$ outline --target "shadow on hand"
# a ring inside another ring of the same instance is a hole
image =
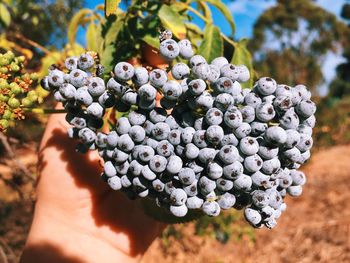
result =
[[[83,261],[78,258],[74,256],[65,255],[63,251],[52,245],[48,243],[43,243],[45,244],[40,244],[28,246],[23,253],[21,257],[20,263],[23,262],[34,262],[33,260],[34,258],[36,263],[49,263],[47,262],[54,263],[84,263]]]
[[[42,153],[45,148],[51,147],[55,147],[60,154],[60,159],[67,163],[67,169],[70,174],[65,176],[73,176],[77,186],[88,189],[92,195],[92,209],[91,214],[95,222],[96,226],[108,226],[113,232],[125,234],[129,239],[130,245],[128,253],[132,256],[143,254],[147,249],[155,238],[159,235],[164,226],[158,222],[145,215],[140,202],[128,199],[122,192],[111,190],[106,183],[101,180],[100,175],[102,168],[99,166],[98,161],[91,161],[85,155],[77,153],[75,149],[76,142],[69,138],[65,132],[60,129],[55,128],[46,144],[39,154],[39,160],[42,160]],[[41,161],[39,169],[40,172],[47,163]],[[62,189],[62,195],[64,195],[64,189]]]

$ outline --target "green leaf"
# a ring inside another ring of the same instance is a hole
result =
[[[118,19],[112,23],[107,32],[104,38],[106,46],[116,41],[117,37],[123,26],[123,23]]]
[[[73,16],[68,27],[68,39],[70,44],[72,44],[76,41],[75,40],[79,25],[81,24],[86,15],[93,13],[92,12],[90,9],[81,9]]]
[[[241,39],[240,41],[236,43],[234,53],[232,58],[231,63],[237,65],[244,65],[248,67],[250,74],[250,79],[247,83],[242,83],[242,87],[247,88],[251,88],[253,85],[254,72],[251,53],[249,51],[246,46],[248,41],[247,39]]]
[[[86,41],[87,49],[91,51],[99,52],[100,42],[101,41],[99,28],[95,23],[91,22],[87,28],[86,35]]]
[[[233,17],[230,11],[226,5],[221,1],[217,0],[203,0],[206,2],[212,5],[218,9],[225,17],[229,23],[231,27],[231,35],[234,35],[235,31],[235,23],[233,19]],[[202,0],[201,0],[198,1],[204,1]]]
[[[100,62],[105,68],[105,72],[110,72],[113,70],[114,60],[114,55],[116,51],[116,47],[115,44],[110,44],[106,46],[105,47],[103,51],[101,55],[100,53]]]
[[[118,11],[118,7],[121,1],[122,0],[105,0],[105,17],[107,17],[113,14],[116,15],[117,15]]]
[[[151,35],[148,34],[143,37],[142,38],[143,41],[149,45],[156,49],[159,49],[160,43],[159,44],[159,39],[156,37],[151,36]]]
[[[171,30],[172,32],[177,38],[182,39],[186,34],[186,29],[185,25],[181,19],[179,14],[175,11],[174,11],[172,7],[167,5],[163,5],[160,9],[158,13],[158,15],[161,21],[163,26],[167,29]]]
[[[0,23],[4,24],[6,28],[7,27],[10,25],[11,21],[11,17],[10,13],[7,8],[4,4],[0,3]]]
[[[214,58],[219,57],[223,55],[223,41],[220,34],[220,29],[216,26],[210,24],[206,26],[204,33],[204,38],[198,50],[199,54],[200,54],[209,62],[213,60]]]

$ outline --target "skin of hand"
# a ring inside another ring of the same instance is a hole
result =
[[[39,158],[37,192],[34,217],[28,238],[21,259],[20,263],[61,262],[77,263],[84,262],[139,262],[144,254],[151,244],[159,235],[165,226],[145,215],[140,200],[129,200],[123,193],[111,190],[107,184],[101,180],[100,175],[102,170],[101,161],[96,151],[92,151],[84,155],[74,151],[77,142],[67,137],[67,125],[63,114],[53,114],[49,119],[39,150]]]

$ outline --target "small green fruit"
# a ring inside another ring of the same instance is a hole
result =
[[[8,105],[12,108],[16,108],[20,107],[20,101],[17,99],[13,97],[14,98],[10,98],[8,101]]]

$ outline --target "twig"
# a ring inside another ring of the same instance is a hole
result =
[[[8,263],[9,262],[7,258],[6,254],[3,249],[1,245],[0,248],[0,258],[1,260],[0,261],[4,263]]]
[[[23,108],[24,111],[27,112],[35,113],[40,114],[50,114],[61,113],[65,113],[68,112],[64,109],[58,109],[60,110],[55,109],[51,109],[35,108]]]
[[[18,33],[15,33],[14,36],[15,38],[19,39],[28,44],[34,47],[39,49],[47,55],[50,54],[50,51],[46,48],[38,43],[34,41],[29,39],[22,35]]]
[[[16,257],[13,251],[7,244],[3,239],[4,238],[0,238],[0,243],[5,249],[8,253],[7,253],[10,257],[8,258],[12,259],[11,258],[15,260],[16,258]]]
[[[31,176],[29,171],[21,161],[17,158],[16,158],[15,154],[7,140],[6,136],[2,133],[0,133],[0,140],[4,147],[7,152],[8,156],[12,159],[15,164],[23,173],[26,177],[32,181],[35,181],[33,177]]]
[[[18,186],[17,184],[16,184],[12,181],[8,179],[4,178],[4,177],[1,173],[0,175],[0,179],[6,184],[13,188],[19,195],[20,199],[22,200],[24,199],[24,195],[22,191]]]

